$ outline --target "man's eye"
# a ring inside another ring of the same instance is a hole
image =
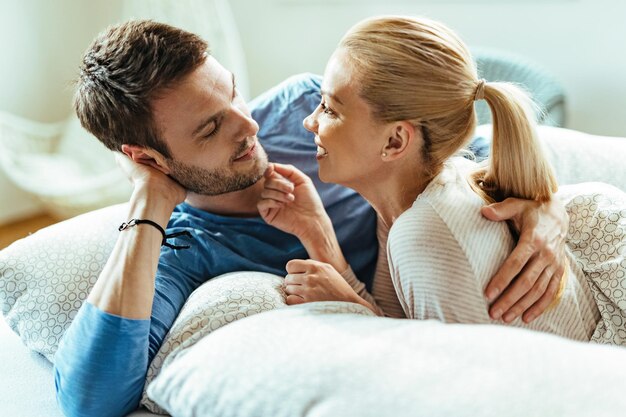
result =
[[[219,124],[213,124],[213,127],[207,134],[203,135],[203,138],[209,138],[213,136],[218,133],[219,129],[221,125]]]

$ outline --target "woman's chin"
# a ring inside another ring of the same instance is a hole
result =
[[[319,168],[318,166],[318,175],[321,181],[325,183],[337,183],[337,179],[335,175],[332,175],[332,173],[329,169],[325,169],[320,166]]]

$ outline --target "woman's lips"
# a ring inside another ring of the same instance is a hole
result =
[[[327,156],[329,154],[328,153],[325,147],[322,146],[321,142],[317,136],[315,139],[315,143],[317,146],[317,150],[316,157],[318,160]]]

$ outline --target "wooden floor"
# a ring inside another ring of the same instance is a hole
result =
[[[15,241],[24,237],[54,223],[58,222],[58,220],[51,216],[46,214],[38,216],[1,226],[0,227],[0,250],[8,246]]]

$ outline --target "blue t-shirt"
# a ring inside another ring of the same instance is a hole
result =
[[[55,356],[55,379],[58,402],[67,416],[123,416],[138,408],[148,367],[188,296],[202,284],[212,278],[227,272],[250,270],[285,275],[285,263],[294,258],[304,259],[309,257],[297,238],[268,225],[260,218],[238,218],[215,215],[183,203],[176,208],[168,224],[167,233],[189,230],[191,237],[175,238],[172,243],[192,245],[190,249],[162,248],[156,276],[154,301],[150,320],[132,320],[105,313],[85,302],[64,337]],[[370,206],[356,192],[337,185],[321,183],[317,175],[316,150],[312,134],[303,128],[302,120],[315,109],[320,100],[320,77],[308,74],[291,78],[250,103],[253,116],[261,126],[258,136],[271,161],[293,164],[312,178],[332,221],[345,256],[357,276],[370,288],[377,256],[376,217]]]

